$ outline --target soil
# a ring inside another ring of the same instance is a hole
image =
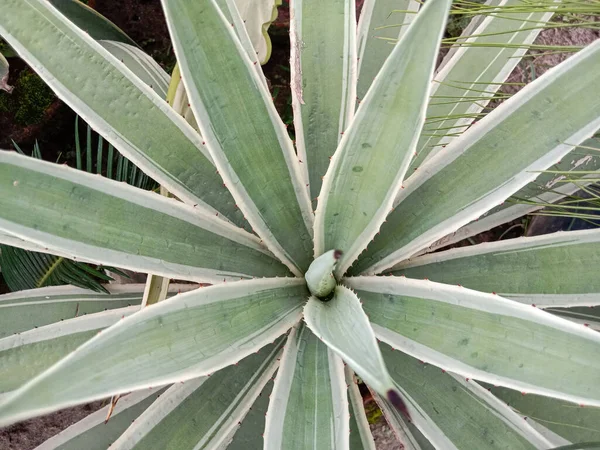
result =
[[[90,4],[122,29],[169,72],[172,70],[175,60],[159,0],[89,0]],[[17,125],[7,113],[0,113],[0,149],[12,148],[11,138],[25,150],[30,150],[37,138],[45,159],[55,160],[59,154],[68,160],[73,151],[73,126],[76,115],[65,105],[56,98],[38,123],[26,126]],[[277,108],[293,137],[293,129],[289,82],[289,14],[286,0],[270,30],[273,51],[270,60],[263,68],[269,82]],[[0,431],[0,450],[27,450],[32,449],[50,437],[99,408],[101,402],[68,409],[43,417],[22,422]],[[551,45],[585,45],[600,37],[600,31],[585,29],[550,29],[542,32],[536,43]],[[509,80],[513,82],[529,82],[533,73],[536,77],[566,58],[569,54],[542,55],[532,51],[532,56],[517,67]],[[458,244],[460,246],[521,236],[524,231],[523,219],[514,222],[482,234]],[[382,416],[378,417],[371,426],[377,448],[383,450],[394,450],[403,448],[402,444],[398,442]],[[11,77],[8,84],[14,83],[22,71],[30,70],[23,62],[11,57]],[[510,86],[505,92],[514,93],[518,89]],[[357,0],[357,14],[362,6],[362,0]],[[0,279],[0,294],[4,288]]]
[[[27,450],[32,449],[38,446],[46,440],[55,435],[69,426],[84,418],[102,406],[101,402],[93,403],[63,410],[49,415],[21,422],[4,429],[0,431],[0,450]]]

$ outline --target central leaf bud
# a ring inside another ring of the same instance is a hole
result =
[[[342,251],[338,250],[330,250],[317,258],[313,261],[305,275],[305,279],[310,292],[314,296],[323,301],[328,301],[330,300],[337,282],[333,274],[337,262],[342,255]]]

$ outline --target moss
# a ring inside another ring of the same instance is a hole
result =
[[[380,409],[375,401],[371,401],[364,405],[365,409],[365,413],[369,424],[374,424],[378,422],[382,418],[383,414],[382,410]]]
[[[15,84],[15,88],[12,94],[0,93],[0,112],[8,112],[14,116],[14,122],[23,125],[30,125],[39,122],[42,118],[46,110],[51,105],[55,98],[54,94],[38,76],[32,72],[24,69]]]

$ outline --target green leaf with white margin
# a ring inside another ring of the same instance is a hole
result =
[[[600,78],[592,75],[600,71],[600,41],[597,41],[543,75],[493,111],[422,166],[416,174],[406,181],[400,197],[396,199],[398,204],[381,228],[380,233],[353,266],[351,273],[376,274],[409,257],[439,239],[473,220],[503,201],[538,176],[540,170],[544,170],[566,155],[578,144],[590,137],[600,126]]]
[[[566,196],[574,194],[589,183],[584,181],[578,185],[574,183],[567,183],[531,198],[526,202],[505,204],[491,210],[483,216],[436,241],[425,249],[414,255],[414,257],[427,253],[433,252],[484,232],[501,225],[506,224],[522,217],[540,210],[550,204],[554,204]]]
[[[358,109],[352,122],[345,132],[324,179],[316,212],[314,233],[315,257],[330,249],[341,249],[344,253],[337,266],[336,274],[341,276],[378,231],[390,209],[400,187],[412,156],[418,135],[423,123],[426,104],[440,41],[450,4],[450,0],[436,0],[426,4],[394,49]]]
[[[201,210],[167,198],[98,176],[10,152],[0,151],[0,229],[43,246],[69,253],[72,260],[81,257],[99,263],[175,278],[202,281],[221,281],[225,278],[287,275],[287,269],[272,257],[256,237]]]
[[[600,405],[600,338],[600,334],[581,325],[575,324],[535,308],[491,294],[487,294],[460,287],[390,276],[386,277],[358,277],[345,279],[345,284],[356,290],[378,338],[414,357],[467,377],[524,391],[591,405]]]
[[[312,259],[312,210],[306,186],[302,181],[299,164],[287,132],[278,115],[264,82],[257,74],[241,43],[213,0],[186,1],[182,0],[167,0],[163,5],[186,90],[200,130],[219,172],[248,221],[270,250],[299,277],[307,269]]]
[[[532,420],[547,428],[553,432],[573,443],[580,443],[590,441],[600,441],[600,408],[582,406],[556,399],[530,394],[524,395],[520,392],[501,387],[490,386],[491,392],[496,396],[529,420]]]
[[[266,417],[269,401],[274,384],[273,379],[270,379],[259,396],[252,406],[242,422],[241,425],[234,435],[231,443],[227,446],[227,450],[238,450],[259,449],[263,447],[263,434],[265,429]]]
[[[241,17],[235,4],[234,0],[217,0],[217,4],[225,16],[227,21],[231,23],[236,34],[251,61],[257,62],[254,67],[259,77],[267,84],[252,43],[248,34],[245,23]],[[176,64],[172,74],[171,82],[167,98],[173,109],[183,116],[188,123],[198,132],[198,125],[192,112],[184,85],[181,81],[179,66]],[[249,224],[247,222],[242,225],[245,229],[250,230]]]
[[[46,0],[7,0],[0,3],[0,34],[58,95],[64,101],[101,135],[118,149],[125,157],[183,201],[190,204],[203,206],[241,225],[244,220],[214,167],[212,160],[199,135],[149,87],[91,37],[71,23]]]
[[[277,6],[282,4],[282,0],[226,0],[234,2],[239,10],[240,15],[246,25],[249,37],[256,51],[260,64],[265,64],[271,56],[271,42],[267,31],[272,22],[277,18]]]
[[[311,197],[314,203],[319,194],[323,178],[344,131],[354,114],[356,98],[356,21],[354,0],[336,0],[324,2],[320,0],[296,0],[290,3],[291,74],[292,100],[297,151],[306,173],[307,170]]]
[[[140,309],[139,305],[110,310],[69,319],[29,330],[0,339],[0,393],[5,393],[16,389],[24,384],[24,382],[38,375],[97,334],[102,330],[117,323],[124,317],[135,313]]]
[[[35,450],[106,450],[158,397],[164,393],[164,389],[154,389],[150,388],[121,397],[113,410],[107,423],[106,419],[111,405],[106,406],[67,428],[38,446]]]
[[[554,204],[565,197],[574,194],[584,187],[594,182],[596,178],[594,171],[600,169],[600,155],[596,152],[600,150],[600,140],[596,137],[587,140],[573,150],[557,164],[550,167],[549,170],[571,172],[571,174],[561,174],[542,172],[535,180],[518,191],[509,199],[500,205],[488,211],[481,217],[433,243],[419,254],[433,251],[471,237],[539,210],[550,204]],[[591,171],[592,173],[585,175],[578,174],[580,170]],[[574,182],[565,182],[569,179]],[[560,206],[555,208],[560,211]],[[563,209],[567,213],[569,209]],[[599,130],[594,134],[598,134]]]
[[[8,84],[9,72],[9,64],[5,57],[0,52],[0,90],[4,90],[8,93],[12,93],[13,87]]]
[[[98,42],[114,56],[118,59],[139,78],[151,88],[162,98],[166,98],[169,86],[170,76],[163,70],[161,66],[148,55],[137,47],[132,46],[124,43],[113,41],[102,40]]]
[[[348,400],[350,419],[350,423],[349,450],[375,450],[375,444],[366,415],[362,396],[359,390],[357,381],[353,371],[346,365],[345,370],[346,383],[348,387]]]
[[[224,448],[238,428],[238,426],[266,384],[272,377],[279,364],[278,360],[285,340],[281,337],[276,344],[264,347],[258,353],[248,356],[235,365],[228,366],[209,376],[174,384],[139,417],[111,446],[111,450],[154,449],[160,450],[168,448],[191,449],[205,449]]]
[[[394,275],[458,285],[484,292],[493,292],[529,305],[533,304],[539,307],[558,306],[588,306],[600,304],[600,289],[597,269],[600,263],[600,228],[580,231],[554,233],[535,237],[526,237],[479,244],[425,255],[400,263],[390,272]]]
[[[79,0],[49,0],[49,2],[72,22],[96,40],[108,40],[125,43],[134,46],[138,47],[136,43],[122,30],[113,23],[93,9]]]
[[[246,5],[238,6],[236,0],[214,0],[227,20],[231,24],[236,36],[252,62],[255,70],[260,79],[264,82],[266,87],[269,88],[261,66],[261,61],[259,54],[255,46],[255,42],[250,38],[251,28],[255,24],[254,20],[248,20],[241,16],[240,8],[244,8]],[[272,2],[272,9],[275,8],[273,3],[278,0],[262,0],[261,8],[264,3]],[[253,19],[259,14],[256,8],[253,9],[254,14]],[[247,2],[247,5],[252,6],[256,4],[256,1]]]
[[[349,435],[346,390],[342,361],[303,324],[297,324],[288,336],[271,396],[266,418],[266,424],[264,436],[264,450],[278,450],[282,448],[309,448],[316,449],[347,448]]]
[[[141,304],[144,288],[144,284],[109,284],[104,286],[110,294],[101,293],[72,286],[55,286],[22,291],[6,294],[0,296],[0,338],[75,317],[99,312]],[[194,284],[174,284],[169,287],[169,296],[196,288]]]
[[[475,382],[445,372],[434,366],[425,364],[399,351],[395,351],[386,344],[381,344],[380,348],[391,376],[409,401],[409,410],[415,409],[413,422],[435,447],[446,449],[525,449],[548,448],[552,445],[531,427],[516,413]]]
[[[415,17],[422,2],[414,0],[365,0],[362,7],[358,24],[358,80],[357,93],[358,99],[363,99],[376,76],[394,47],[391,42],[401,38]]]
[[[99,334],[53,366],[0,401],[0,424],[4,425],[68,406],[148,387],[183,381],[208,374],[234,363],[271,342],[300,320],[302,312],[301,308],[308,294],[302,279],[289,278],[242,281],[203,288],[176,296],[143,309]]]
[[[428,156],[433,156],[470,126],[484,109],[519,63],[547,22],[551,19],[553,12],[548,12],[551,6],[527,9],[522,0],[503,0],[491,2],[483,19],[476,15],[474,19],[476,26],[461,35],[446,57],[434,79],[430,102],[427,109],[427,118],[417,145],[417,156],[411,165],[411,171],[419,167]],[[511,12],[504,12],[502,8],[514,8]],[[514,11],[517,7],[522,7],[523,12]]]
[[[330,301],[324,302],[314,297],[310,298],[304,309],[304,318],[309,328],[347,363],[362,379],[371,388],[395,402],[399,408],[403,409],[402,399],[397,399],[398,395],[391,378],[387,371],[376,340],[375,335],[363,310],[359,299],[356,294],[346,287],[340,285],[335,288],[333,297]]]

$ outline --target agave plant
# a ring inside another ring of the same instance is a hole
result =
[[[0,34],[46,81],[58,95],[122,153],[177,198],[168,198],[94,175],[7,152],[0,153],[0,225],[2,241],[32,249],[153,274],[148,281],[162,286],[152,300],[140,291],[127,307],[122,298],[59,288],[15,293],[0,299],[0,424],[5,425],[72,405],[113,396],[112,404],[43,444],[41,448],[246,448],[374,448],[355,375],[369,387],[406,448],[546,448],[597,439],[600,398],[600,339],[592,313],[584,325],[572,309],[600,304],[596,265],[600,259],[600,231],[593,230],[510,240],[421,255],[454,233],[467,237],[483,213],[488,227],[511,220],[516,208],[498,206],[586,141],[600,126],[600,43],[593,44],[542,76],[477,122],[485,106],[540,30],[527,24],[547,22],[556,3],[527,8],[508,0],[510,20],[490,6],[487,18],[475,17],[471,32],[433,73],[451,0],[428,0],[416,15],[417,4],[401,1],[402,28],[395,27],[392,45],[372,34],[373,24],[390,14],[390,1],[366,2],[357,34],[354,1],[295,0],[291,6],[292,88],[297,141],[295,149],[274,107],[255,52],[232,0],[162,0],[187,97],[198,131],[118,59],[43,0],[4,0],[0,5]],[[169,277],[212,284],[165,300]],[[490,38],[503,40],[504,45],[490,45]]]

